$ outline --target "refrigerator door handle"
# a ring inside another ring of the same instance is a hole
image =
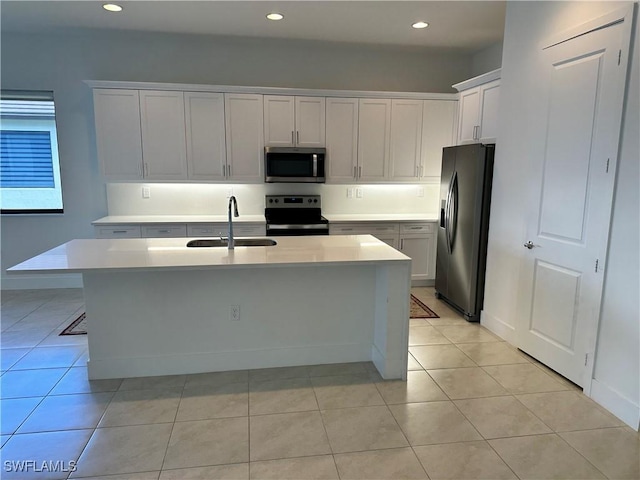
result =
[[[449,219],[448,232],[449,230],[449,251],[451,252],[453,249],[453,245],[455,238],[457,227],[458,193],[458,183],[457,172],[455,172],[453,178],[451,188],[450,210]]]
[[[449,186],[447,194],[445,206],[444,211],[444,220],[445,236],[447,247],[448,253],[451,253],[450,228],[450,213],[452,190],[453,185],[453,181],[454,175],[449,182]]]

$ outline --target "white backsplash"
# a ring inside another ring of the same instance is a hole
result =
[[[228,194],[232,192],[237,198],[240,214],[253,215],[264,213],[264,200],[266,194],[322,194],[322,212],[336,214],[410,213],[437,214],[440,184],[364,185],[288,184],[212,184],[144,183],[113,183],[107,185],[108,215],[217,215],[226,214]],[[143,198],[143,187],[149,187],[150,198]],[[347,198],[347,192],[352,189],[353,198]],[[357,199],[357,189],[361,189],[362,197]]]

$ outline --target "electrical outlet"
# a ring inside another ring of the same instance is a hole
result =
[[[424,197],[425,192],[424,187],[418,187],[417,190],[417,196],[420,197]]]
[[[150,187],[148,186],[143,186],[142,189],[142,198],[146,199],[150,198]]]
[[[356,190],[356,197],[359,198],[363,198],[363,191],[361,187],[357,187]]]
[[[347,188],[347,198],[353,198],[354,194],[353,188]]]
[[[233,321],[239,321],[240,319],[240,306],[238,305],[234,305],[230,306],[230,320]]]

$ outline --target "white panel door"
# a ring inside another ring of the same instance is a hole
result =
[[[223,93],[193,92],[184,92],[185,104],[186,135],[188,178],[199,180],[224,180],[226,171],[226,156],[224,98]]]
[[[145,168],[144,178],[155,180],[182,180],[187,178],[186,153],[185,120],[184,101],[183,92],[167,91],[144,91],[140,92],[140,101],[144,170]]]
[[[356,178],[357,166],[358,113],[358,99],[350,98],[326,98],[326,117],[327,183],[354,182]]]
[[[360,99],[359,106],[358,151],[358,180],[366,182],[384,181],[388,176],[390,144],[391,99]]]
[[[325,147],[325,97],[309,97],[295,96],[295,126],[296,128],[295,141],[296,146],[308,148],[311,147]]]
[[[253,183],[259,183],[264,181],[263,164],[264,159],[263,96],[258,94],[228,94],[225,98],[226,145],[227,151],[227,176],[229,180]]]
[[[431,256],[431,252],[433,247],[434,235],[422,235],[400,236],[400,250],[412,259],[411,270],[411,276],[413,280],[423,280],[428,279],[433,268],[430,264]]]
[[[460,93],[459,106],[458,144],[473,143],[477,142],[477,129],[479,125],[480,99],[480,88],[478,87]]]
[[[266,146],[295,146],[295,104],[293,96],[270,95],[264,95],[264,137]]]
[[[559,43],[545,50],[545,70],[540,72],[540,81],[547,82],[547,118],[546,137],[540,139],[545,146],[544,157],[537,161],[531,181],[530,202],[531,210],[523,260],[520,281],[516,334],[518,346],[523,350],[579,385],[585,385],[588,359],[594,350],[603,283],[603,272],[611,210],[626,67],[618,64],[623,30],[622,23]]]
[[[390,180],[395,181],[415,182],[420,174],[419,170],[422,135],[423,100],[416,100],[392,99],[391,118],[390,155]]]
[[[458,105],[456,101],[436,100],[425,100],[424,103],[422,137],[421,158],[421,178],[430,177],[440,180],[442,160],[442,148],[455,145],[456,113]]]
[[[108,180],[136,180],[142,178],[142,153],[139,94],[137,90],[109,89],[93,89],[97,152],[103,175]]]
[[[495,142],[497,137],[499,114],[500,80],[496,80],[481,87],[481,101],[479,126],[479,133],[477,130],[477,135],[482,143]]]

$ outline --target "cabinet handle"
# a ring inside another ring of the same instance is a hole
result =
[[[164,230],[158,230],[158,233],[170,233],[170,230],[166,229],[162,229]]]
[[[228,172],[228,177],[230,178],[232,175],[232,166],[230,165],[227,166]]]
[[[144,168],[143,175],[144,177],[148,177],[149,173],[148,164],[147,162],[144,162]]]
[[[293,146],[295,143],[294,135],[294,131],[292,131],[291,134],[291,142]]]
[[[300,142],[299,137],[299,131],[296,131],[296,143],[298,146]]]
[[[353,177],[356,178],[357,178],[357,166],[354,166],[353,169]]]
[[[361,178],[362,176],[362,168],[360,165],[358,168],[358,177]]]
[[[401,239],[400,242],[400,249],[403,250],[404,246],[404,239]]]
[[[422,227],[410,227],[411,230],[418,230],[422,229]]]
[[[123,234],[128,232],[125,230],[115,230],[111,232],[114,234]]]
[[[138,169],[140,177],[144,177],[144,168],[143,163],[142,163],[138,165]]]
[[[423,177],[424,176],[423,172],[424,166],[422,165],[421,164],[419,168],[420,172],[419,177]]]

